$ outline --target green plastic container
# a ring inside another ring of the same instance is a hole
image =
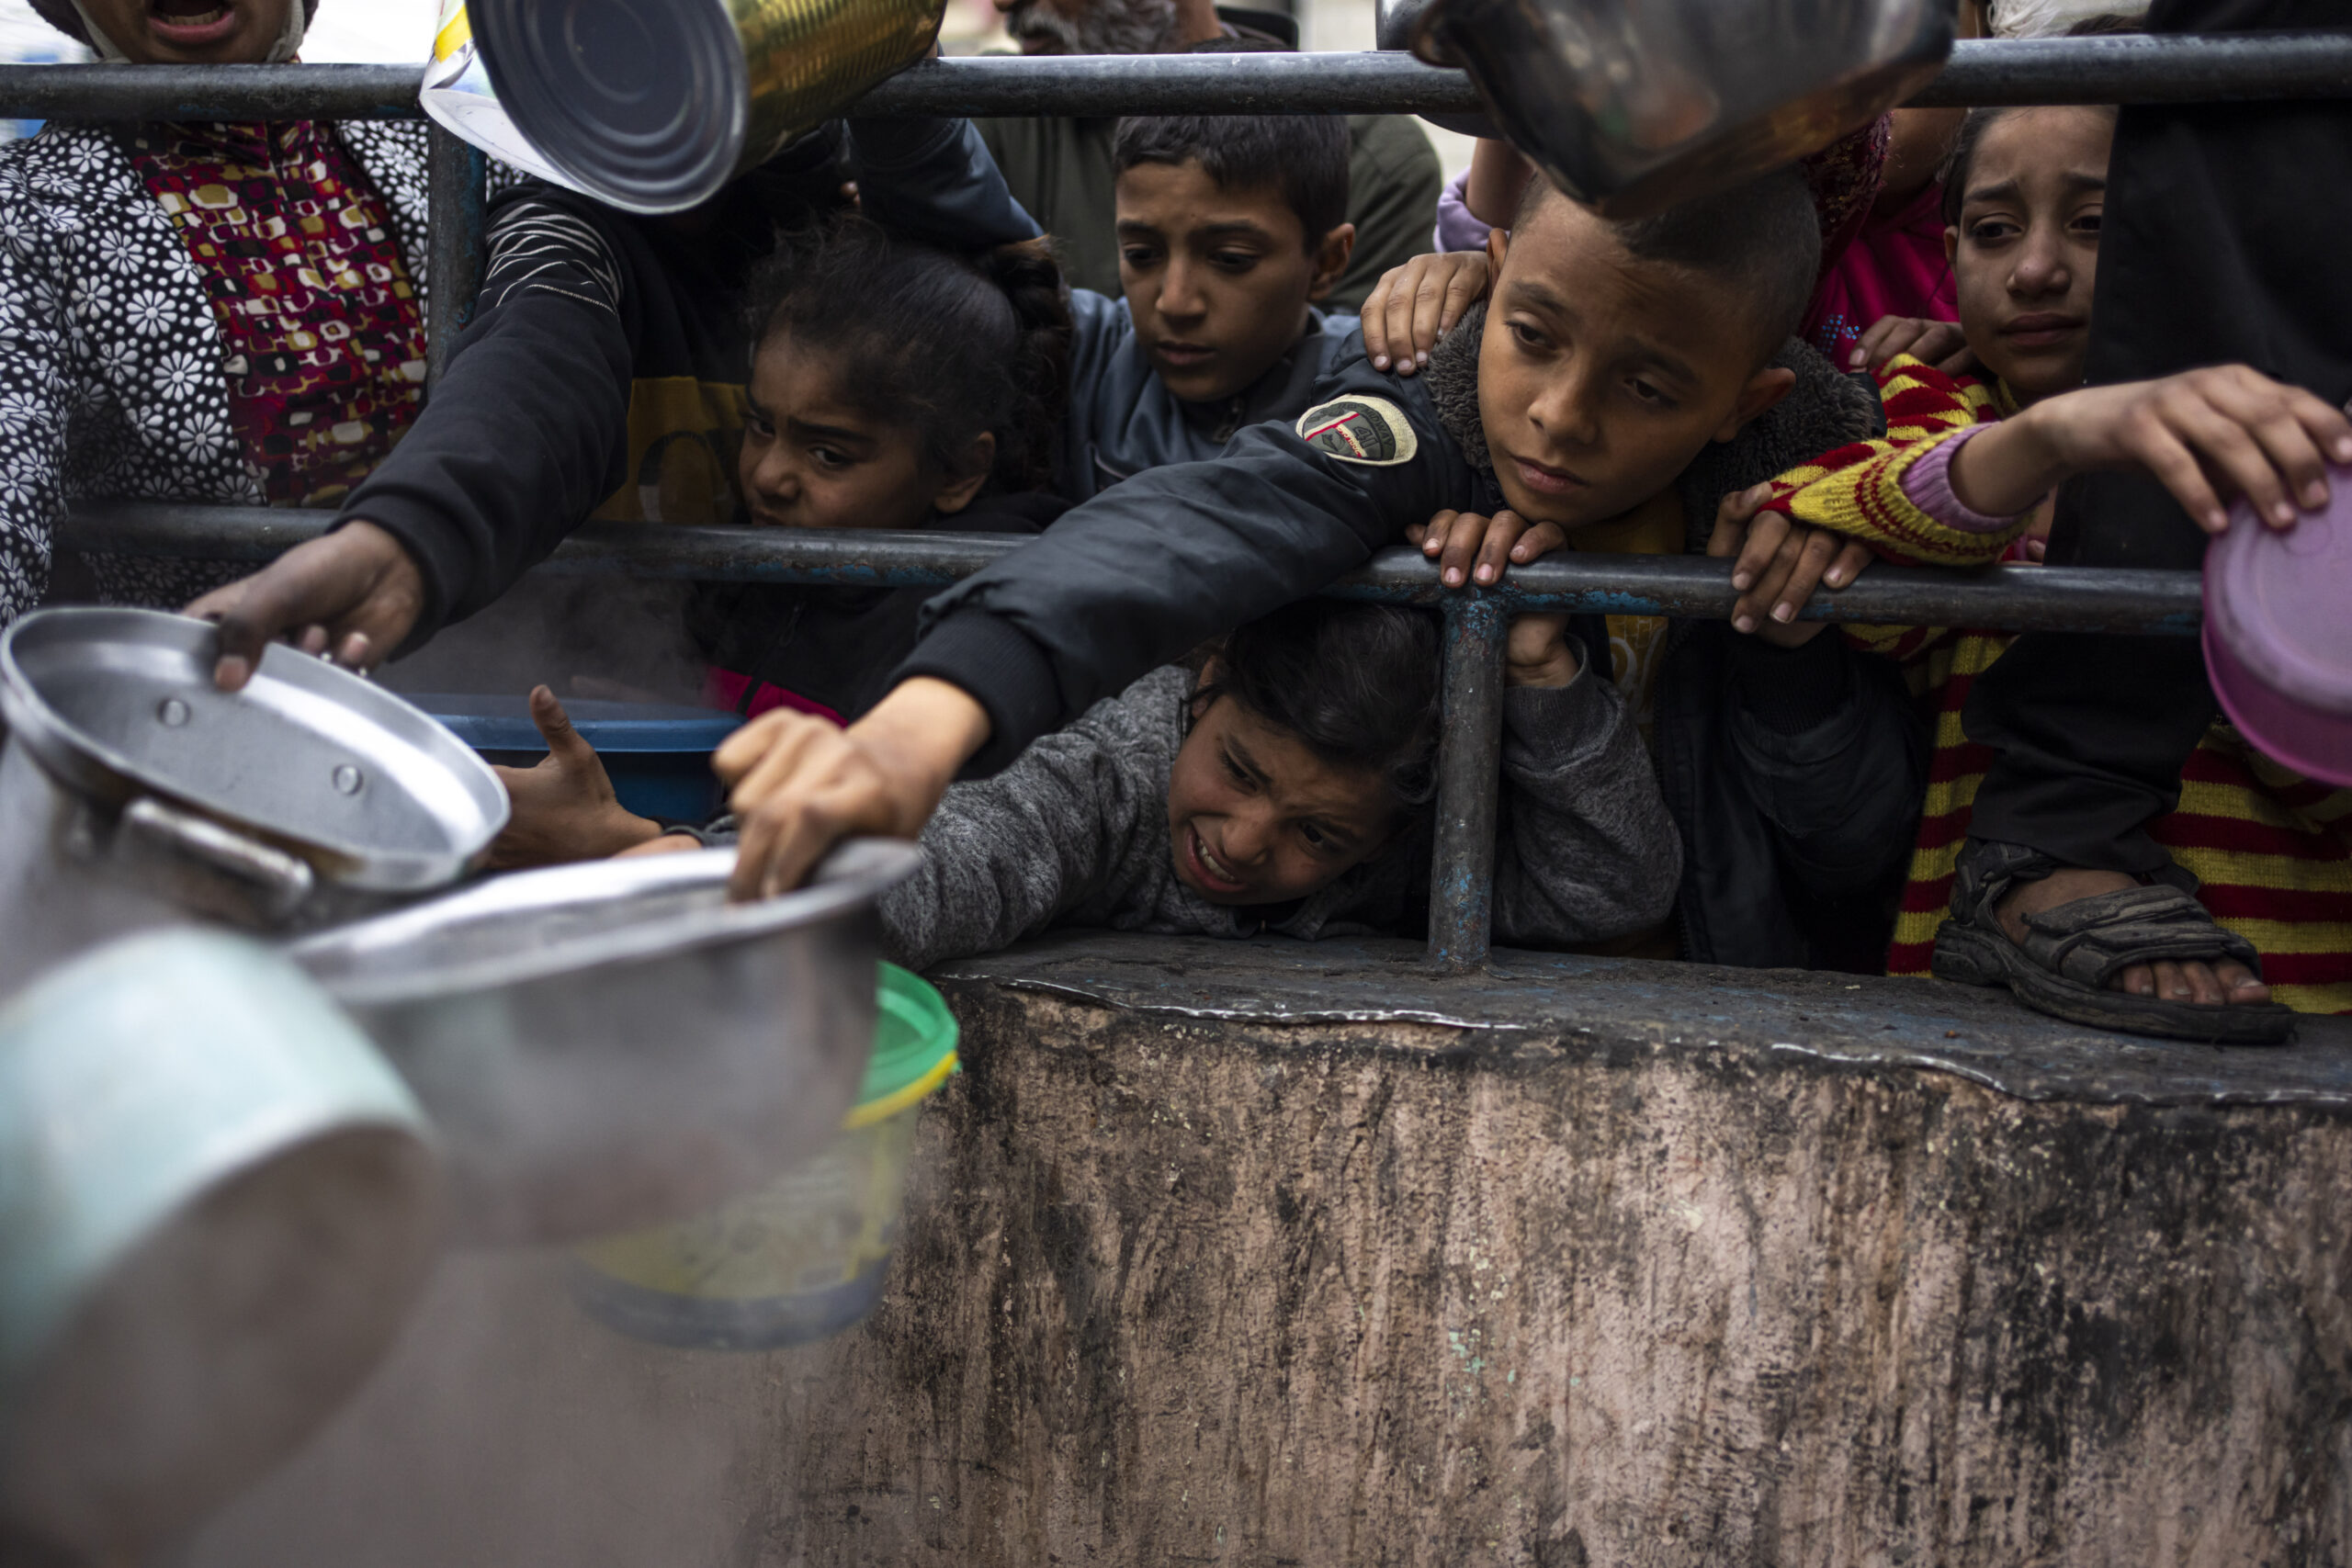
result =
[[[751,1350],[780,1348],[829,1337],[860,1322],[879,1300],[895,1242],[921,1104],[957,1068],[957,1024],[936,990],[907,970],[881,964],[876,1043],[858,1100],[833,1142],[818,1156],[747,1197],[695,1219],[594,1241],[577,1249],[573,1297],[593,1318],[632,1337],[679,1348]]]

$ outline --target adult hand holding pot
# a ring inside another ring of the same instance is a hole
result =
[[[220,629],[220,649],[213,677],[224,692],[240,691],[252,677],[267,645],[281,638],[311,654],[360,671],[371,669],[404,642],[425,607],[426,584],[415,559],[392,534],[372,523],[361,519],[290,549],[262,571],[205,594],[187,607],[187,614],[215,622]]]

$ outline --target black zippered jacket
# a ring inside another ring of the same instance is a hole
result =
[[[968,773],[1001,770],[1030,742],[1202,641],[1328,584],[1444,508],[1490,513],[1504,504],[1485,450],[1475,392],[1482,310],[1450,333],[1426,373],[1409,379],[1373,370],[1358,342],[1317,391],[1317,408],[1299,421],[1245,428],[1216,460],[1150,469],[1070,511],[1037,541],[930,602],[925,635],[896,676],[934,675],[964,688],[988,710],[992,735]],[[1926,734],[1905,694],[1833,634],[1786,655],[1715,623],[1681,622],[1674,628],[1657,689],[1656,761],[1686,851],[1678,912],[1684,957],[1744,965],[1813,965],[1868,951],[1871,929],[1891,919],[1925,782]],[[1709,446],[1679,480],[1690,550],[1702,553],[1721,497],[1883,427],[1879,398],[1793,339],[1778,361],[1798,372],[1797,389],[1726,445]],[[1378,423],[1366,446],[1349,437]]]

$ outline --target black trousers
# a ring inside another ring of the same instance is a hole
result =
[[[2119,117],[2102,234],[2086,379],[2103,385],[2240,361],[2340,405],[2352,396],[2352,103],[2326,102],[2123,107]],[[2217,711],[2196,638],[2027,634],[1975,683],[1963,713],[1966,733],[1997,753],[1974,801],[1973,836],[2028,845],[2066,864],[2143,874],[2168,863],[2144,827],[2177,804],[2181,769]],[[2053,565],[2199,568],[2207,538],[2159,485],[2139,473],[2086,475],[2062,489],[2048,558]],[[2343,0],[2155,0],[2149,28],[2168,32],[2336,28],[2352,19]]]

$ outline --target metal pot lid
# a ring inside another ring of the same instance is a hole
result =
[[[767,935],[789,928],[812,926],[872,905],[883,893],[913,873],[922,853],[912,842],[854,839],[826,857],[808,887],[755,903],[729,903],[725,892],[736,854],[726,849],[622,858],[502,875],[454,894],[302,940],[287,950],[294,960],[345,1006],[373,1007],[481,992]]]
[[[366,891],[416,892],[445,885],[466,873],[506,824],[508,798],[491,767],[427,715],[356,675],[280,644],[267,649],[250,684],[232,695],[213,684],[218,630],[209,623],[159,611],[62,607],[27,615],[0,635],[0,708],[12,735],[64,784],[110,804],[152,792],[294,851],[332,881]]]

